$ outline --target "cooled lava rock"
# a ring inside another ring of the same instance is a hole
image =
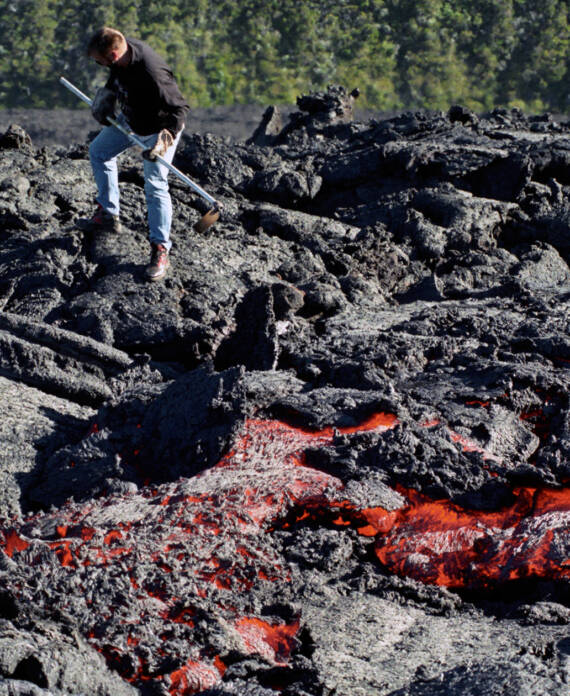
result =
[[[408,112],[362,123],[351,120],[355,92],[334,87],[301,98],[288,123],[271,108],[248,143],[192,133],[184,134],[174,163],[224,204],[221,219],[205,233],[191,230],[209,206],[174,177],[170,183],[175,211],[170,271],[163,283],[146,284],[143,271],[149,253],[140,154],[129,151],[120,161],[123,233],[84,233],[76,220],[91,214],[95,192],[85,143],[37,148],[23,129],[15,124],[0,138],[0,435],[0,694],[185,696],[189,694],[261,696],[279,691],[288,696],[424,696],[518,692],[535,696],[563,696],[570,680],[570,338],[570,124],[502,109],[478,116],[457,104],[446,113]]]

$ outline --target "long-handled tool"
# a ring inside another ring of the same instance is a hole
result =
[[[213,206],[194,226],[194,229],[199,232],[205,231],[219,219],[221,204],[217,201],[198,185],[169,162],[157,155],[156,160],[165,166],[182,181],[188,185],[198,194]],[[113,118],[108,117],[108,121],[115,127],[128,137],[131,142],[144,150],[147,146],[138,138],[136,134],[123,126]],[[83,101],[90,106],[92,105],[92,100],[77,88],[64,77],[60,77],[60,82],[68,89]]]

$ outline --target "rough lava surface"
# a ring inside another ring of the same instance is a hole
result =
[[[0,137],[0,696],[232,696],[496,696],[564,696],[570,687],[570,123],[499,109],[480,117],[457,105],[445,113],[402,113],[385,120],[353,121],[354,94],[332,87],[300,98],[288,122],[271,106],[247,143],[187,132],[174,163],[224,204],[220,221],[203,233],[192,229],[209,206],[174,177],[170,183],[175,211],[170,272],[162,284],[143,281],[148,247],[140,153],[131,151],[120,159],[123,234],[83,232],[76,220],[92,214],[95,192],[85,143],[38,147],[20,125],[12,124]]]

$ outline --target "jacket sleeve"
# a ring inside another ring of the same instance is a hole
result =
[[[166,129],[175,137],[178,133],[184,127],[189,107],[181,93],[175,80],[169,69],[161,68],[155,76],[155,82],[158,93],[159,102],[161,107],[161,118]]]
[[[106,82],[104,86],[107,89],[115,93],[116,95],[118,92],[118,86],[116,82],[115,76],[111,73]]]

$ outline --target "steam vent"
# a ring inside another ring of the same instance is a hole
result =
[[[92,213],[95,191],[85,142],[40,147],[15,123],[0,138],[0,696],[499,696],[568,696],[570,687],[570,123],[501,109],[479,117],[458,105],[446,113],[403,113],[389,119],[358,122],[352,108],[358,92],[332,87],[298,99],[299,111],[284,116],[271,106],[248,142],[186,132],[174,163],[224,205],[219,221],[205,232],[192,230],[209,206],[178,178],[169,180],[175,209],[171,266],[164,282],[144,282],[148,248],[140,154],[133,150],[120,161],[123,234],[83,232],[75,221]]]

